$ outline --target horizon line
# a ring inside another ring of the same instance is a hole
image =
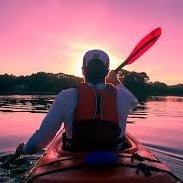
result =
[[[32,74],[43,73],[58,74],[63,73],[61,74],[69,75],[81,78],[83,78],[83,76],[80,76],[72,74],[60,72],[56,73],[44,71],[39,71],[29,74],[22,74],[18,75],[20,74],[6,73],[2,74],[4,73],[0,73],[0,75],[7,75],[5,74],[10,75],[12,75],[18,77],[24,76],[22,77],[24,77],[32,75]],[[183,83],[170,84],[160,81],[155,80],[157,81],[150,81],[152,80],[149,78],[149,80],[148,84],[149,83],[153,82],[151,83],[159,82],[167,85],[167,86],[182,85],[183,85]],[[132,72],[141,73],[143,72],[130,71],[126,70],[129,72]],[[150,77],[148,75],[145,71],[144,73],[146,73],[148,77]]]

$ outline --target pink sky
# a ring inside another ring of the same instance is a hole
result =
[[[182,21],[183,15],[183,0],[154,0],[150,1],[146,0],[93,0],[91,1],[81,0],[2,0],[0,2],[0,74],[9,73],[17,75],[25,75],[41,71],[57,73],[62,72],[81,76],[81,71],[82,57],[86,50],[96,48],[103,49],[109,54],[111,61],[111,69],[115,69],[128,55],[141,38],[158,26],[162,27],[162,34],[157,43],[132,65],[125,67],[128,70],[133,70],[137,72],[146,72],[150,77],[151,81],[159,80],[168,84],[172,84],[183,83],[183,25]]]

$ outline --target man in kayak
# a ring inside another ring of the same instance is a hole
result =
[[[23,154],[32,154],[38,152],[49,144],[55,136],[63,122],[66,132],[63,137],[63,148],[67,150],[73,150],[79,146],[98,148],[100,147],[108,149],[109,148],[116,149],[120,148],[125,134],[126,122],[129,111],[136,106],[138,102],[136,98],[120,81],[117,77],[115,71],[109,71],[109,57],[103,50],[90,50],[84,54],[82,71],[84,76],[85,82],[80,84],[76,87],[61,91],[56,98],[49,111],[45,117],[40,127],[29,140],[26,145],[23,143],[18,146],[17,151]]]

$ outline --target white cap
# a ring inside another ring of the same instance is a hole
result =
[[[109,67],[109,56],[105,52],[101,50],[96,49],[94,50],[90,50],[86,52],[83,58],[83,66],[86,67],[87,67],[89,62],[90,62],[90,60],[98,58],[96,59],[98,59],[102,61],[106,67]]]

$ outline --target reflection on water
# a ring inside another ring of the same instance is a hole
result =
[[[151,97],[145,102],[140,104],[135,111],[131,112],[128,118],[127,130],[135,136],[140,141],[150,149],[164,162],[183,180],[183,137],[182,133],[183,125],[183,97]],[[37,96],[28,95],[26,96],[0,96],[0,162],[2,162],[10,156],[18,144],[23,141],[27,141],[33,132],[38,129],[44,117],[55,97],[56,96]],[[25,172],[29,170],[30,168],[41,155],[37,154],[32,156],[23,156],[13,164],[10,171],[0,168],[0,182],[9,182],[20,181]]]
[[[21,96],[16,95],[18,96],[0,96],[0,111],[5,112],[34,112],[39,113],[37,112],[45,113],[47,112],[50,106],[50,105],[53,101],[55,97],[56,96],[39,96],[35,95]]]
[[[172,102],[183,102],[183,97],[175,97],[169,96],[165,97],[157,96],[152,96],[154,97],[149,97],[149,101],[158,101],[156,102],[161,101],[167,102],[165,101]]]
[[[182,136],[183,128],[183,97],[152,97],[144,104],[144,108],[139,108],[135,111],[128,117],[130,121],[132,117],[135,122],[132,126],[131,124],[128,124],[127,129],[129,131],[146,146],[153,151],[153,154],[157,155],[160,159],[168,165],[175,173],[177,175],[183,179],[183,134]]]
[[[42,156],[43,152],[38,154],[30,156],[23,156],[18,159],[11,164],[10,168],[0,168],[0,182],[18,182],[23,182],[24,179],[26,175],[26,172],[29,172],[30,170],[34,165],[38,159]],[[3,162],[7,159],[11,157],[12,155],[13,154],[8,154],[8,156],[6,152],[6,154],[0,154],[0,161]]]

